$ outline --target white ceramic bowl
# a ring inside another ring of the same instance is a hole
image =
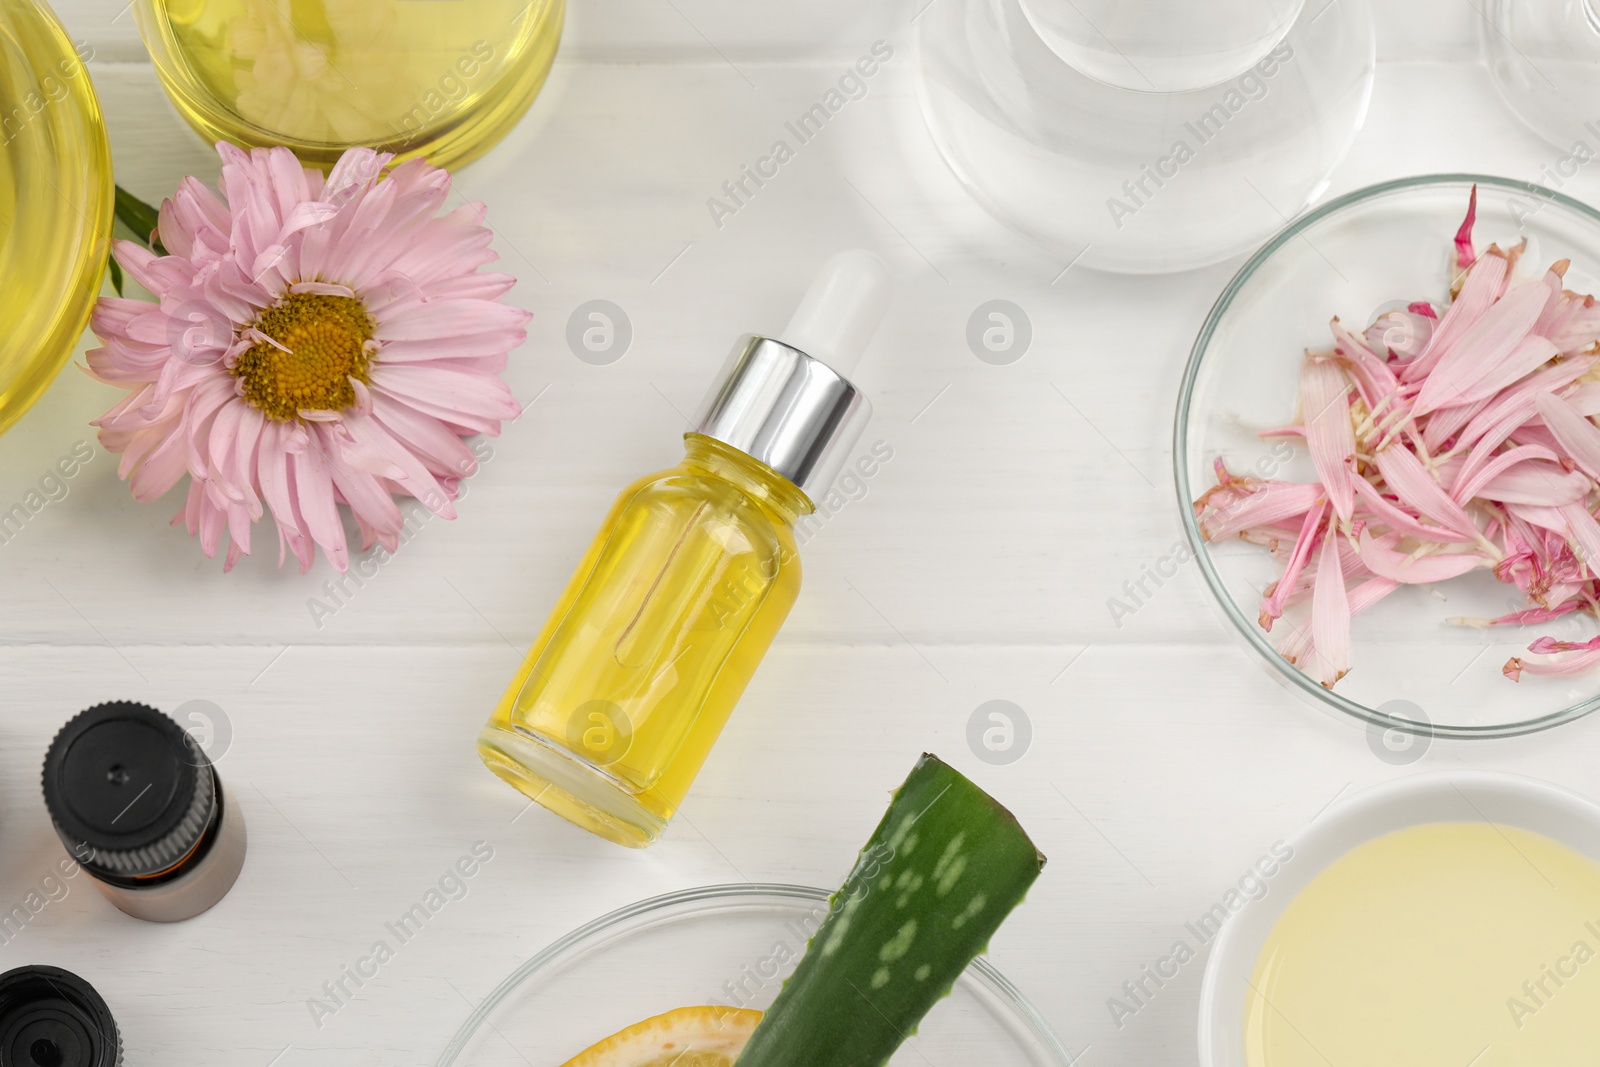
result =
[[[1287,841],[1294,853],[1272,880],[1270,893],[1228,919],[1214,944],[1204,977],[1199,1016],[1199,1059],[1202,1067],[1244,1067],[1244,1027],[1247,988],[1264,943],[1287,905],[1333,862],[1360,844],[1399,830],[1434,822],[1488,821],[1534,831],[1600,863],[1600,805],[1538,779],[1489,772],[1451,772],[1406,777],[1357,794],[1329,808]]]

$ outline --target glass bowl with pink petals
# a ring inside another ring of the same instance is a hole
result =
[[[1250,259],[1224,289],[1196,338],[1181,386],[1173,442],[1176,485],[1187,533],[1205,580],[1234,630],[1282,680],[1318,704],[1366,723],[1376,754],[1399,765],[1420,757],[1427,738],[1497,738],[1536,732],[1583,717],[1600,705],[1600,585],[1585,568],[1585,543],[1600,546],[1599,490],[1579,436],[1592,436],[1600,456],[1600,362],[1582,331],[1600,332],[1600,311],[1575,294],[1600,294],[1600,212],[1543,186],[1484,175],[1438,174],[1388,182],[1343,195],[1294,221]],[[1325,421],[1302,414],[1325,393],[1340,414]],[[1470,242],[1457,240],[1477,188]],[[1567,332],[1546,343],[1558,312]]]

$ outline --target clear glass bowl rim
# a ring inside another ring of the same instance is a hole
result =
[[[1435,724],[1389,715],[1326,689],[1282,658],[1253,620],[1238,608],[1211,560],[1208,543],[1201,536],[1192,505],[1194,497],[1188,473],[1189,457],[1186,441],[1194,390],[1205,353],[1222,318],[1230,311],[1237,295],[1283,246],[1309,228],[1356,205],[1411,190],[1433,186],[1471,184],[1532,197],[1570,209],[1586,217],[1600,229],[1600,212],[1572,197],[1536,184],[1497,176],[1471,173],[1437,173],[1397,179],[1369,185],[1342,195],[1292,221],[1250,257],[1226,285],[1211,308],[1193,344],[1180,384],[1174,421],[1173,442],[1174,482],[1186,537],[1212,595],[1239,634],[1259,653],[1267,664],[1302,693],[1328,708],[1378,728],[1451,740],[1500,739],[1531,734],[1577,720],[1600,708],[1600,695],[1537,718],[1485,726]]]
[[[594,942],[621,935],[653,918],[692,914],[698,905],[714,904],[755,906],[766,903],[826,904],[832,892],[811,887],[778,883],[740,883],[703,886],[662,894],[624,906],[576,928],[536,953],[498,984],[467,1018],[437,1061],[436,1067],[451,1067],[487,1017],[524,982]],[[1026,997],[981,955],[969,965],[968,972],[1005,1003],[1064,1067],[1070,1067],[1074,1060],[1048,1023]]]

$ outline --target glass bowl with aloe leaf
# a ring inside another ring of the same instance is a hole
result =
[[[1009,813],[943,762],[925,756],[900,789],[843,885],[834,893],[796,886],[749,884],[705,887],[661,896],[620,909],[566,935],[516,970],[478,1006],[438,1061],[439,1067],[526,1067],[527,1063],[573,1067],[636,1067],[667,1062],[698,1067],[755,1067],[902,1064],[926,1067],[1068,1067],[1073,1061],[1063,1043],[1018,990],[978,954],[1041,871],[1043,859]]]

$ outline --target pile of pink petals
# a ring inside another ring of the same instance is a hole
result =
[[[1234,476],[1217,460],[1218,483],[1194,503],[1200,528],[1210,542],[1235,537],[1266,547],[1282,565],[1282,576],[1264,591],[1258,622],[1269,632],[1291,604],[1310,601],[1309,622],[1280,638],[1280,653],[1329,689],[1350,669],[1352,619],[1404,585],[1442,582],[1482,569],[1520,590],[1527,607],[1491,620],[1452,620],[1480,625],[1538,625],[1577,611],[1600,617],[1600,426],[1600,309],[1593,296],[1564,291],[1565,260],[1530,281],[1516,277],[1523,245],[1475,254],[1472,239],[1476,190],[1455,244],[1456,281],[1448,307],[1420,303],[1382,315],[1359,335],[1332,320],[1333,347],[1307,353],[1299,382],[1300,422],[1262,435],[1303,440],[1318,477],[1310,485]],[[1571,675],[1600,664],[1600,638],[1570,643],[1544,637],[1504,665],[1504,675],[1515,681],[1524,673]]]

